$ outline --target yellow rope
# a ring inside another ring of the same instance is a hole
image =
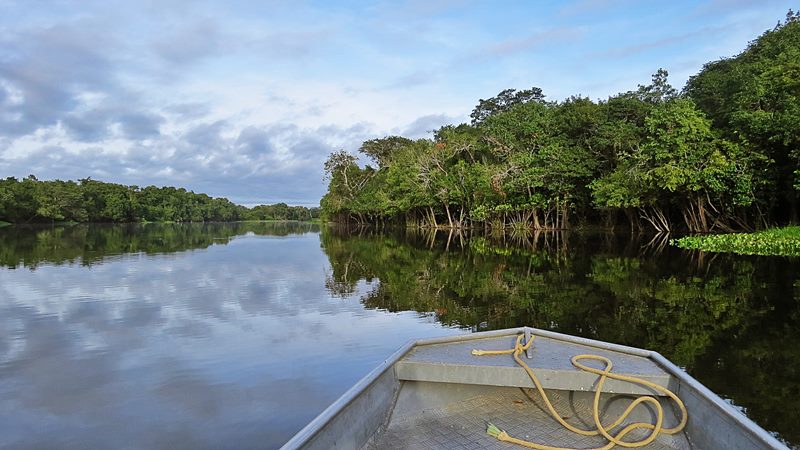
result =
[[[617,445],[630,448],[642,447],[656,439],[659,433],[670,434],[679,433],[685,426],[689,416],[683,403],[676,394],[661,386],[639,378],[612,373],[612,362],[607,357],[586,354],[574,356],[571,361],[574,366],[584,371],[599,375],[593,403],[593,416],[596,428],[592,430],[580,429],[566,422],[555,410],[537,377],[527,364],[520,358],[520,354],[530,348],[535,337],[531,336],[530,340],[523,345],[521,340],[525,337],[521,334],[517,337],[514,349],[493,351],[489,350],[473,350],[472,354],[477,356],[513,354],[513,358],[528,374],[542,398],[549,412],[562,426],[575,433],[585,436],[594,436],[601,435],[609,442],[604,446],[585,450],[608,450]],[[615,422],[609,425],[601,424],[599,401],[606,378],[610,378],[644,386],[669,396],[678,406],[681,411],[681,419],[678,425],[672,428],[663,428],[664,411],[659,401],[651,396],[640,396],[631,403]],[[656,423],[635,422],[628,425],[612,436],[609,431],[620,425],[640,403],[649,403],[654,407],[657,413]],[[570,448],[549,446],[515,438],[490,423],[486,432],[500,440],[539,450],[579,450]],[[648,429],[653,430],[646,438],[632,442],[622,441],[627,434],[636,429]],[[580,361],[588,359],[605,362],[605,368],[601,370],[581,364]]]

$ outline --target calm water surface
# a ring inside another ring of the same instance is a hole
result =
[[[603,234],[474,237],[376,233],[364,230],[320,229],[312,224],[249,224],[92,226],[0,229],[0,448],[73,447],[192,448],[205,447],[277,447],[408,339],[526,325],[659,350],[790,445],[800,446],[800,273],[795,259],[703,255],[665,247],[663,241]]]

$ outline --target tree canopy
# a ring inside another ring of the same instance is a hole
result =
[[[800,166],[800,14],[790,11],[785,20],[756,39],[739,55],[706,64],[680,92],[668,82],[668,71],[659,68],[650,83],[599,101],[575,95],[562,101],[546,101],[541,88],[503,90],[492,98],[478,100],[468,124],[446,125],[435,132],[432,139],[413,140],[394,135],[364,142],[358,150],[372,160],[376,166],[359,166],[357,157],[344,149],[332,154],[325,166],[329,187],[321,203],[325,217],[332,221],[366,223],[401,223],[411,227],[511,229],[564,229],[576,225],[626,225],[632,228],[665,231],[680,229],[696,232],[749,230],[796,220]]]
[[[300,206],[289,206],[283,202],[273,205],[261,205],[250,208],[234,204],[225,198],[213,198],[205,194],[199,194],[182,188],[149,186],[142,188],[98,181],[88,178],[77,181],[41,181],[32,175],[21,180],[11,177],[0,180],[0,221],[18,223],[71,221],[76,222],[220,222],[246,220],[311,220],[319,217],[320,209]]]

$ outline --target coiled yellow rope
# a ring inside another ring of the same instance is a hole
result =
[[[684,404],[674,393],[663,387],[639,378],[611,373],[613,363],[606,357],[586,354],[574,356],[571,361],[574,366],[582,370],[599,375],[593,403],[593,416],[596,429],[586,430],[575,427],[564,420],[555,410],[537,377],[527,364],[520,358],[520,354],[529,349],[535,339],[533,335],[525,345],[521,344],[524,335],[520,334],[517,338],[513,349],[496,351],[488,350],[473,350],[472,354],[477,356],[513,354],[513,358],[529,375],[552,417],[570,431],[585,436],[601,435],[609,442],[604,446],[585,450],[608,450],[617,445],[630,448],[644,447],[656,439],[659,433],[672,434],[680,432],[686,425],[688,414]],[[633,401],[614,423],[606,426],[601,423],[599,403],[603,385],[607,378],[625,381],[647,387],[669,396],[678,406],[681,411],[681,419],[678,425],[672,428],[663,428],[664,411],[659,401],[651,396],[640,396]],[[612,436],[609,431],[620,425],[640,403],[649,403],[654,407],[657,413],[656,423],[635,422],[628,425]],[[515,438],[490,423],[486,432],[502,441],[540,450],[584,450],[544,445]],[[649,429],[653,430],[647,437],[637,441],[629,442],[621,440],[634,429]],[[586,359],[601,361],[605,363],[605,368],[601,370],[583,365],[579,362]]]

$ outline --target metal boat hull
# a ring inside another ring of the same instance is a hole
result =
[[[517,328],[452,337],[422,340],[408,343],[361,380],[284,445],[283,449],[468,448],[516,448],[486,435],[486,421],[492,421],[513,435],[544,444],[581,448],[603,446],[602,438],[576,436],[568,432],[546,414],[522,369],[514,366],[511,357],[461,357],[464,348],[507,345],[520,333],[531,333],[542,341],[540,352],[528,360],[562,416],[583,428],[592,428],[590,408],[593,382],[573,368],[565,367],[573,353],[589,351],[608,355],[615,363],[615,369],[649,379],[672,390],[683,400],[689,413],[686,429],[676,435],[661,435],[644,449],[787,449],[784,445],[733,407],[658,353],[530,328]],[[638,388],[611,384],[602,398],[604,414],[611,417],[618,415]],[[654,413],[643,406],[631,420],[651,421]],[[678,418],[664,397],[665,422],[674,423]]]

